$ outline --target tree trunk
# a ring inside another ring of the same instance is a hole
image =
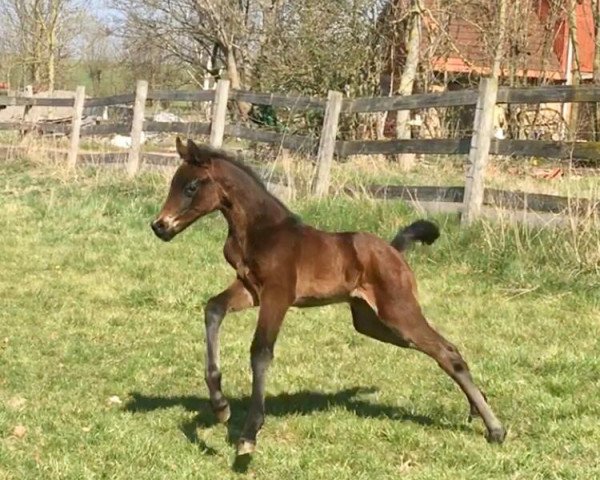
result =
[[[498,36],[496,48],[494,54],[494,62],[492,70],[492,76],[495,78],[499,78],[501,74],[502,60],[505,53],[505,47],[507,24],[507,0],[500,0],[499,6],[498,27]]]
[[[570,0],[568,6],[569,37],[572,47],[573,68],[570,73],[572,74],[572,85],[579,85],[581,82],[581,71],[578,48],[577,19],[576,14],[577,0]],[[577,130],[579,106],[579,103],[570,104],[570,112],[566,120],[569,126],[569,139],[574,140],[577,135]]]
[[[42,8],[40,0],[36,0],[33,4],[31,14],[32,20],[32,24],[30,28],[32,33],[32,37],[28,38],[25,35],[24,39],[33,43],[31,47],[32,55],[30,67],[31,73],[31,81],[37,88],[41,82],[41,71],[43,36],[43,20],[41,8]]]
[[[421,36],[421,20],[422,12],[420,0],[411,0],[411,10],[407,24],[408,33],[406,43],[406,60],[400,80],[399,86],[396,92],[400,95],[404,96],[412,94],[418,68]],[[411,139],[410,114],[409,110],[397,111],[396,118],[396,139]],[[415,154],[409,153],[397,155],[397,159],[402,170],[407,171],[411,169],[414,165],[415,159]]]
[[[232,46],[225,50],[227,72],[230,83],[230,88],[234,90],[242,90],[242,85],[241,78]],[[244,121],[248,116],[252,107],[250,103],[246,102],[236,101],[238,112]]]
[[[56,40],[55,29],[52,25],[49,32],[48,53],[47,63],[48,81],[48,91],[53,93],[55,85],[55,48]]]

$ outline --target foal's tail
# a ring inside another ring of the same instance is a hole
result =
[[[416,241],[430,245],[440,236],[440,231],[437,225],[427,220],[418,220],[408,226],[400,230],[390,244],[400,252],[405,251],[410,245]]]

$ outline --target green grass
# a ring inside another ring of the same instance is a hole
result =
[[[482,422],[466,423],[467,403],[457,388],[426,356],[374,342],[354,332],[346,305],[289,312],[268,378],[266,424],[259,438],[258,451],[242,475],[233,468],[234,450],[224,426],[214,424],[203,381],[203,303],[226,286],[233,276],[220,254],[226,228],[220,216],[209,216],[167,245],[154,238],[148,226],[166,194],[167,179],[159,175],[144,175],[132,182],[107,171],[82,171],[72,177],[52,167],[7,160],[1,167],[0,198],[0,479],[114,478],[119,479],[237,478],[350,479],[408,478],[413,479],[591,479],[600,476],[598,450],[600,443],[600,301],[599,230],[547,231],[500,225],[479,225],[460,231],[453,217],[437,217],[444,234],[433,247],[416,247],[408,256],[418,278],[422,305],[429,319],[460,348],[497,413],[510,430],[504,446],[487,445]],[[293,207],[310,223],[329,230],[362,229],[390,238],[397,228],[417,217],[404,205],[337,198],[323,203],[301,201]],[[250,379],[248,350],[257,313],[251,311],[228,316],[223,325],[221,357],[225,391],[232,401],[231,435],[234,441],[247,411]],[[27,430],[21,438],[12,434],[18,424]],[[115,394],[124,402],[119,405],[108,402]]]

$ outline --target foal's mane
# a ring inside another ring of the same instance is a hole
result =
[[[216,159],[224,161],[234,166],[249,176],[261,190],[287,211],[291,213],[287,206],[275,196],[269,192],[263,180],[251,167],[240,160],[230,153],[224,150],[211,147],[207,145],[197,145],[197,150],[195,153],[195,160],[199,162],[204,162]]]

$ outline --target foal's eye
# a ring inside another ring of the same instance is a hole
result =
[[[194,180],[187,185],[184,190],[184,195],[188,197],[190,197],[194,196],[197,191],[199,186],[199,182],[198,180]]]

